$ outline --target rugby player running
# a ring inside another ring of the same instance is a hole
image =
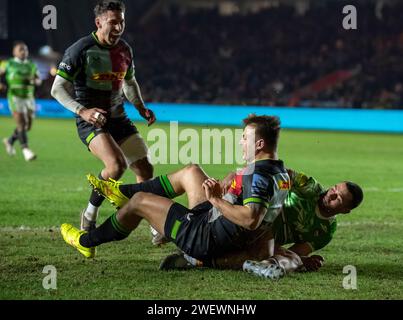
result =
[[[141,95],[140,89],[135,77],[132,48],[121,37],[125,28],[125,5],[120,1],[111,1],[103,0],[96,5],[94,11],[97,30],[79,40],[67,49],[57,71],[57,75],[53,84],[51,92],[52,96],[66,108],[75,114],[79,137],[93,155],[103,162],[104,168],[99,174],[100,179],[117,179],[121,177],[128,166],[133,170],[139,183],[153,177],[153,168],[147,157],[147,147],[134,124],[128,119],[123,106],[125,96],[135,107],[141,116],[146,119],[149,125],[153,124],[156,119],[153,112],[146,107]],[[103,201],[103,197],[92,191],[87,208],[81,212],[81,229],[89,231],[95,227],[99,209]]]

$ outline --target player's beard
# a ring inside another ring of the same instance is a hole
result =
[[[325,212],[329,214],[331,211],[328,206],[329,204],[329,200],[327,196],[327,192],[322,194],[321,193],[320,199],[318,203],[320,209]]]

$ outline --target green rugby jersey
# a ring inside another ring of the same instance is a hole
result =
[[[16,96],[22,98],[34,98],[34,81],[38,71],[37,66],[33,62],[29,60],[21,61],[15,58],[11,58],[2,62],[0,68],[5,73],[5,77],[8,87],[8,96]]]
[[[314,178],[306,176],[305,174],[292,172],[290,176],[291,180],[291,189],[284,203],[283,209],[281,213],[275,221],[273,227],[275,235],[275,239],[276,243],[280,244],[307,243],[311,246],[313,251],[320,249],[327,245],[331,240],[336,229],[337,222],[335,217],[327,218],[321,217],[317,206],[317,202],[321,194],[326,191]]]

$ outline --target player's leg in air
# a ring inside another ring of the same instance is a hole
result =
[[[88,175],[88,179],[93,188],[110,202],[118,209],[124,206],[135,193],[140,191],[153,193],[165,197],[173,198],[184,193],[187,193],[190,208],[194,207],[198,204],[205,201],[205,196],[201,186],[203,182],[207,177],[206,173],[197,165],[190,165],[168,176],[164,175],[158,177],[153,180],[140,184],[133,184],[123,185],[119,182],[113,180],[105,181],[98,178],[92,175]],[[160,245],[168,242],[168,239],[151,227],[151,231],[153,236],[152,243],[155,245]],[[179,193],[174,193],[167,187],[171,184]]]
[[[150,179],[153,177],[153,167],[151,163],[148,156],[148,149],[142,137],[138,134],[134,134],[120,143],[120,146],[125,156],[127,164],[134,173],[136,177],[137,183],[140,183]],[[160,234],[151,226],[150,226],[152,237],[152,243],[157,246],[166,242],[164,237]]]
[[[166,223],[168,213],[173,210],[180,210],[182,215],[184,209],[187,213],[190,210],[170,200],[179,194],[188,193],[188,201],[190,207],[194,207],[206,201],[202,185],[203,182],[207,177],[200,167],[194,165],[190,165],[172,174],[158,177],[138,184],[130,185],[130,189],[124,191],[128,194],[133,194],[130,200],[116,213],[111,216],[99,227],[88,232],[79,230],[68,224],[63,224],[61,228],[62,235],[66,242],[76,248],[86,257],[93,257],[95,254],[95,247],[103,243],[126,238],[132,230],[136,229],[142,219],[145,218],[159,233],[164,234],[168,231],[171,238],[176,238],[175,231],[177,227],[176,221],[171,221],[167,226]],[[110,186],[102,182],[103,187],[105,185]]]
[[[124,184],[112,180],[106,181],[98,178],[90,174],[87,177],[94,190],[111,202],[117,209],[122,208],[129,200],[132,196],[138,192],[149,192],[163,197],[172,198],[186,193],[189,201],[189,207],[194,207],[202,202],[206,201],[205,195],[202,189],[202,184],[208,177],[199,165],[191,164],[171,174],[159,176],[151,180],[135,184]]]
[[[97,130],[89,132],[86,128],[93,129],[86,124],[79,128],[81,139],[87,143],[91,152],[104,163],[105,167],[98,176],[98,179],[115,181],[121,177],[128,166],[133,170],[136,175],[138,183],[152,178],[153,172],[153,168],[149,161],[147,156],[148,150],[144,141],[135,128],[128,119],[111,119],[107,122],[108,132],[97,133]],[[82,211],[81,216],[81,229],[88,231],[95,228],[99,210],[104,198],[94,191],[92,191],[87,208]],[[89,141],[86,140],[93,133],[93,138]]]
[[[107,180],[110,178],[115,179],[119,179],[123,174],[127,167],[125,156],[117,143],[109,133],[100,131],[98,134],[93,134],[92,139],[84,139],[87,143],[88,147],[92,154],[102,161],[104,165],[104,169],[99,174],[98,178]],[[88,205],[86,209],[81,212],[81,229],[89,231],[95,227],[99,209],[104,199],[96,192],[92,191],[90,197]],[[81,131],[80,136],[90,137],[91,133]]]

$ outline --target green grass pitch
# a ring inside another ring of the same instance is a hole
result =
[[[403,299],[402,239],[403,223],[403,137],[399,135],[329,132],[282,131],[280,145],[280,157],[290,167],[313,175],[326,186],[348,179],[361,184],[365,193],[364,204],[350,215],[338,217],[338,229],[331,244],[320,252],[326,259],[325,265],[318,273],[292,274],[276,282],[254,277],[243,272],[206,270],[164,272],[157,270],[161,259],[176,249],[171,243],[160,248],[152,246],[148,226],[144,222],[127,240],[100,246],[96,260],[86,260],[63,242],[58,228],[63,221],[78,225],[80,212],[87,202],[90,190],[84,175],[90,172],[97,174],[103,166],[86,149],[78,139],[73,119],[67,120],[37,119],[29,136],[32,148],[38,155],[38,159],[30,164],[24,161],[19,149],[16,157],[10,158],[1,145],[0,155],[0,299],[265,299]],[[343,289],[343,268],[348,264],[357,268],[357,290]],[[42,285],[45,265],[54,265],[57,271],[57,290],[45,290]],[[211,176],[220,178],[235,166],[209,165],[204,167]],[[0,137],[8,136],[15,127],[11,118],[0,117]],[[155,175],[172,171],[181,165],[156,165]],[[103,203],[99,221],[103,221],[114,209],[107,203]],[[127,172],[122,179],[127,182],[134,181],[133,173]],[[138,125],[142,135],[146,138],[149,127]],[[167,130],[167,124],[157,124],[161,128]],[[179,201],[185,203],[183,196]]]

